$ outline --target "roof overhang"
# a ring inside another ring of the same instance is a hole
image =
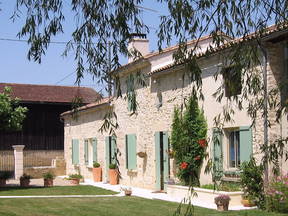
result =
[[[275,43],[280,42],[286,40],[288,40],[288,24],[283,24],[279,26],[280,27],[273,25],[275,26],[268,27],[260,37],[260,41],[264,43],[269,42]],[[249,35],[248,36],[229,41],[222,45],[218,47],[205,51],[198,53],[196,56],[198,59],[209,56],[215,55],[219,52],[226,50],[228,50],[234,46],[242,43],[254,41],[258,36],[256,33],[253,33]],[[147,75],[151,77],[169,73],[178,69],[180,69],[184,67],[185,63],[172,63],[170,64],[152,71]]]
[[[110,107],[112,106],[111,103],[112,98],[104,98],[94,103],[92,103],[85,105],[73,110],[70,110],[60,114],[60,117],[63,118],[74,114],[78,112],[80,112],[80,113],[85,111],[97,109],[108,107]]]
[[[150,61],[146,58],[142,58],[144,57],[141,58],[137,60],[122,66],[119,68],[111,72],[112,76],[116,76],[117,75],[122,76],[128,74],[128,73],[136,71],[151,65]]]

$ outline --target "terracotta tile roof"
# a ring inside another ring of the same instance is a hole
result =
[[[111,100],[112,100],[112,97],[105,97],[107,98],[103,98],[93,103],[88,104],[77,109],[78,113],[80,111],[82,111],[90,109],[101,106],[108,105],[109,105]],[[63,116],[61,117],[74,113],[74,111],[72,110],[68,111],[67,111],[61,114],[60,116]]]
[[[264,29],[264,31],[260,33],[259,32],[255,32],[243,37],[228,41],[222,45],[208,50],[206,51],[201,52],[196,55],[198,59],[208,54],[212,54],[217,52],[234,46],[243,42],[248,41],[255,39],[260,35],[261,38],[264,38],[272,34],[273,33],[279,32],[284,30],[288,30],[288,23],[282,23],[284,24],[277,25],[273,25]],[[171,63],[148,73],[149,76],[172,68],[183,64],[181,63]]]
[[[60,103],[71,103],[74,97],[82,97],[84,104],[95,102],[100,96],[94,89],[90,88],[83,87],[67,86],[43,85],[26,84],[6,83],[0,83],[0,92],[3,92],[4,86],[8,86],[12,88],[12,96],[19,98],[23,102],[37,102]]]
[[[176,50],[178,49],[179,45],[175,45],[164,49],[160,51],[153,52],[145,55],[134,61],[123,65],[117,69],[111,72],[112,73],[116,73],[122,71],[139,64],[146,63],[147,63],[147,59],[148,59],[155,56],[171,51]],[[190,45],[196,43],[197,41],[199,42],[212,38],[211,34],[206,36],[204,36],[199,39],[195,39],[187,42],[187,45]],[[226,37],[230,39],[228,36]]]

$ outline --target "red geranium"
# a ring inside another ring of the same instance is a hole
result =
[[[206,139],[200,139],[198,142],[201,147],[205,148],[207,146],[207,142]]]
[[[182,162],[180,166],[181,169],[186,169],[188,167],[188,163],[186,162]]]
[[[199,155],[195,157],[194,160],[200,160],[201,159],[200,155]]]

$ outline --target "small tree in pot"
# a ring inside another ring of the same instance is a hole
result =
[[[20,187],[27,187],[31,184],[30,183],[31,176],[24,173],[20,178]]]
[[[6,180],[10,178],[11,177],[11,173],[7,171],[2,171],[4,172],[0,172],[0,187],[5,187],[6,185]]]
[[[119,177],[118,173],[117,166],[116,164],[110,164],[109,167],[109,180],[111,185],[117,185],[118,183],[118,175]]]
[[[264,193],[264,184],[262,176],[263,174],[263,166],[259,165],[258,167],[254,158],[251,158],[249,162],[243,162],[241,165],[241,171],[240,175],[241,185],[243,189],[244,194],[243,198],[242,203],[245,207],[249,207],[257,205],[260,208],[264,206],[264,198],[265,200]]]
[[[96,162],[93,164],[93,178],[95,182],[101,182],[102,180],[102,168],[100,167],[100,163]]]
[[[53,173],[49,172],[48,172],[43,175],[44,183],[44,187],[54,186],[53,185],[53,181],[55,177]]]

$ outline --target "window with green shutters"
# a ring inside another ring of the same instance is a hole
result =
[[[129,134],[125,136],[126,138],[126,168],[129,170],[133,170],[137,168],[137,164],[136,145],[136,135],[134,134]]]
[[[97,162],[97,139],[95,138],[84,139],[84,157],[85,165],[90,166],[92,167],[94,162]]]
[[[239,129],[231,131],[229,131],[228,152],[228,161],[229,167],[234,168],[239,168],[242,162],[247,161],[249,161],[252,154],[252,131],[251,127],[247,126],[243,126],[245,127],[239,127]]]
[[[72,164],[76,165],[79,164],[79,140],[75,139],[73,139],[72,142]]]

